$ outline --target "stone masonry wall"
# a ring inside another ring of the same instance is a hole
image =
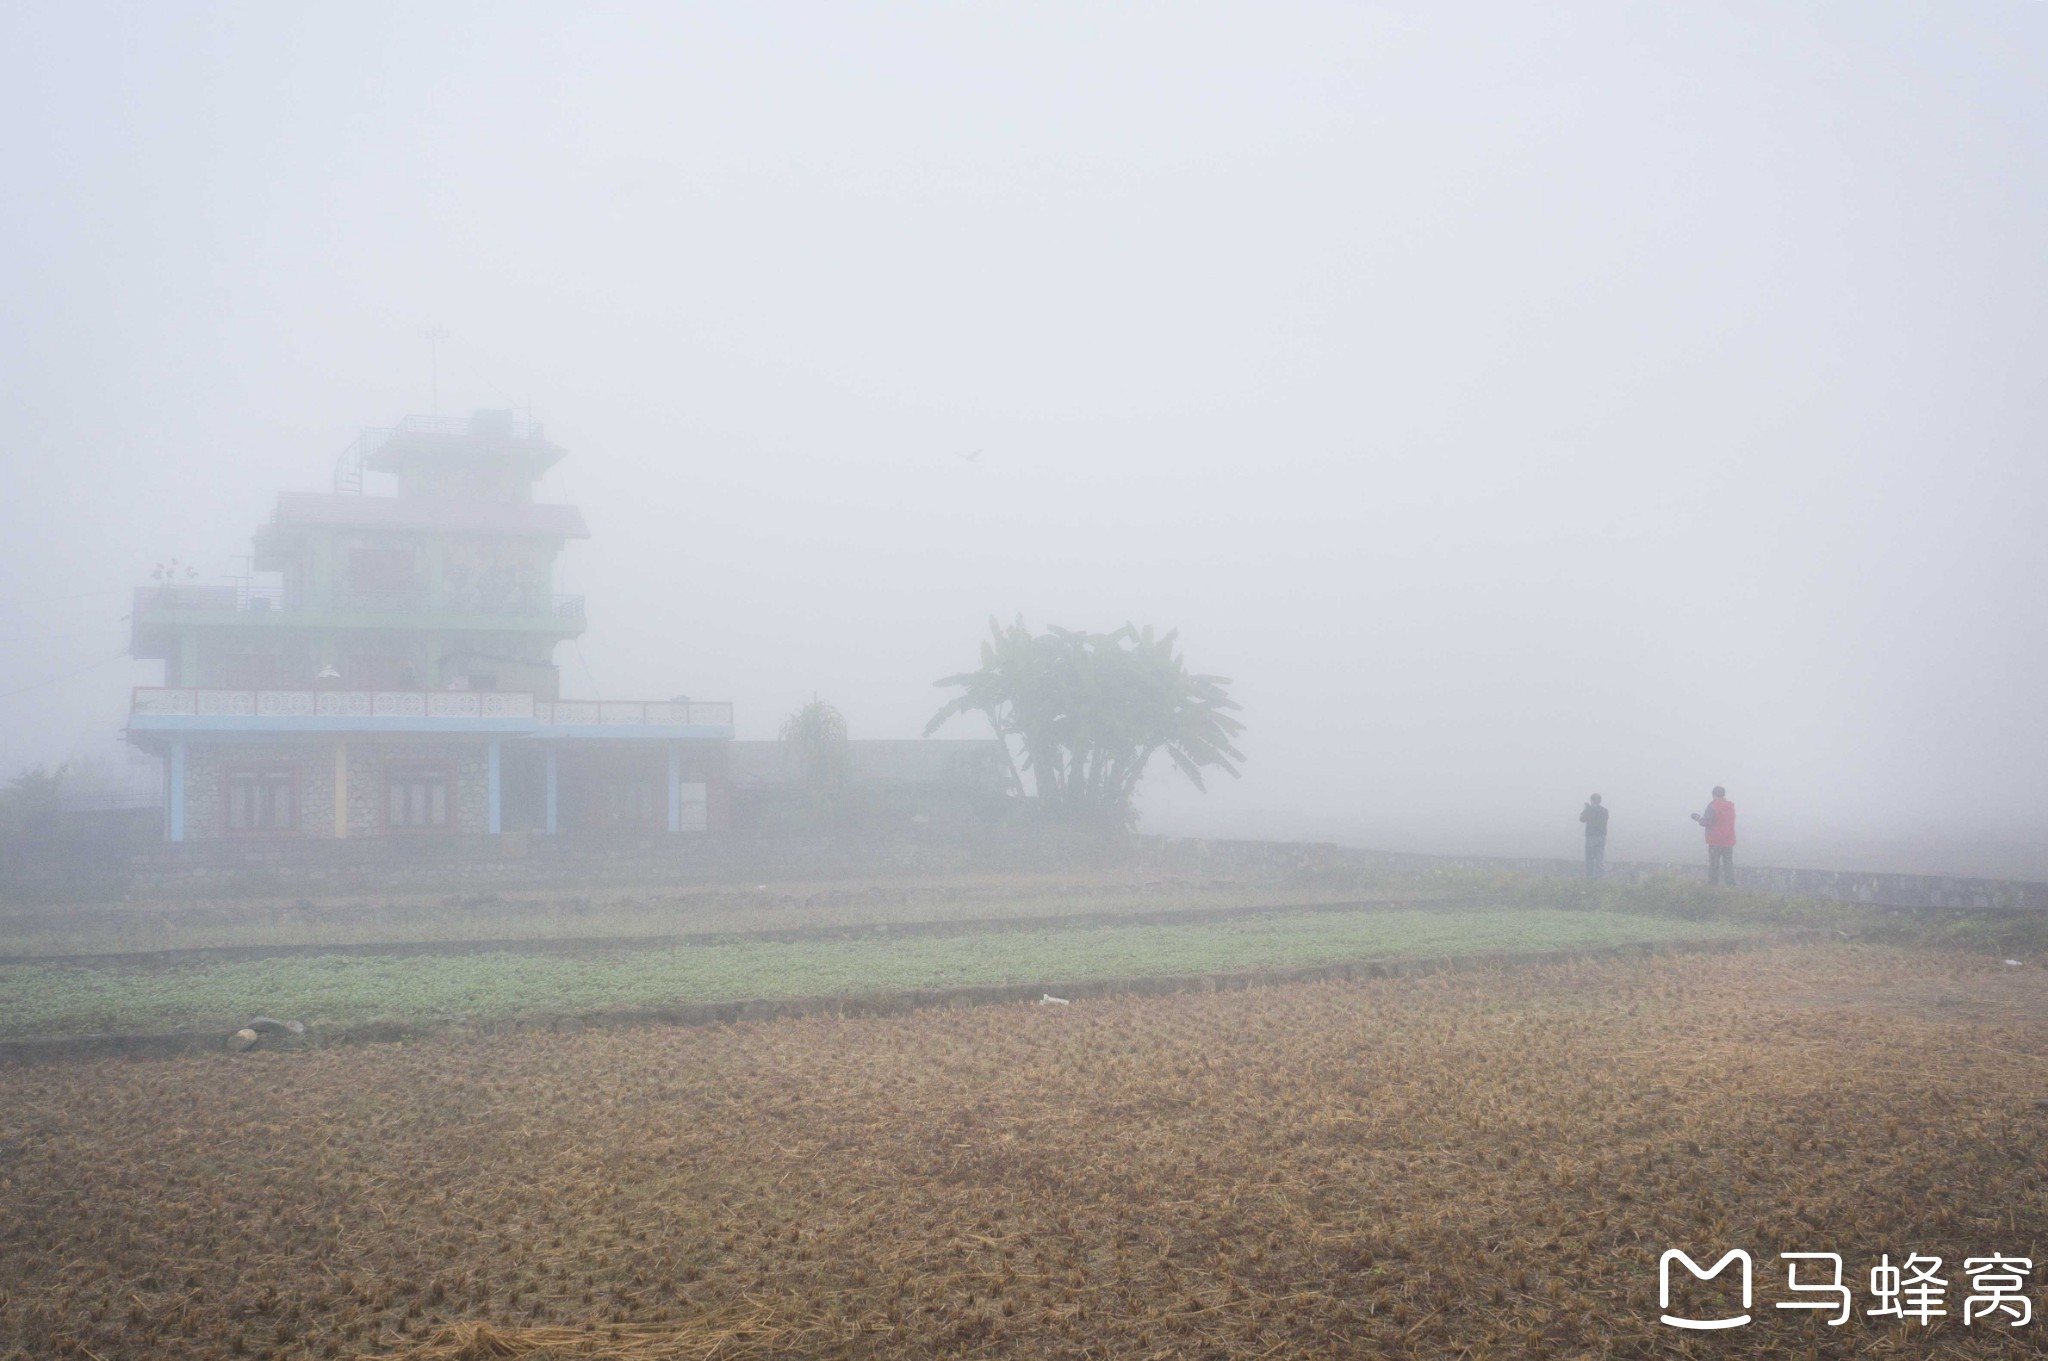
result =
[[[190,840],[206,840],[220,835],[220,801],[222,750],[189,743],[185,760],[184,817],[185,836]]]
[[[425,831],[400,833],[412,839],[485,834],[488,827],[488,741],[426,738],[350,738],[348,750],[348,830],[350,838],[373,838],[388,835],[385,823],[386,774],[389,766],[407,764],[445,767],[453,776],[453,808],[456,825],[444,832]],[[331,801],[328,814],[331,829]]]
[[[250,840],[332,835],[332,746],[323,740],[313,740],[252,743],[238,742],[191,742],[186,753],[185,832],[188,842],[228,838],[223,803],[225,770],[234,766],[257,765],[289,769],[294,773],[296,828],[293,832],[229,838]]]
[[[191,743],[186,758],[185,823],[187,843],[223,840],[232,842],[334,840],[334,739],[322,737],[288,741]],[[390,764],[405,762],[443,766],[453,775],[454,826],[443,832],[407,833],[415,836],[485,835],[488,825],[488,747],[486,741],[418,738],[353,737],[348,740],[348,837],[384,837],[385,771]],[[297,824],[292,832],[229,837],[223,822],[223,770],[234,765],[258,765],[291,769],[295,778]]]

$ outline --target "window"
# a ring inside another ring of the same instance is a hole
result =
[[[410,549],[356,548],[349,552],[348,585],[358,593],[400,593],[409,591],[415,586],[414,555]]]
[[[609,823],[614,826],[650,826],[666,819],[666,789],[648,780],[615,780],[605,786],[605,807]]]
[[[450,830],[453,825],[453,781],[445,767],[392,767],[386,773],[385,824],[391,830]]]
[[[236,835],[270,835],[293,832],[296,827],[296,780],[294,770],[286,765],[256,767],[231,767],[225,771],[224,818],[226,832]]]

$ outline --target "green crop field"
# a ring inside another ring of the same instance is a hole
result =
[[[258,1012],[331,1026],[375,1020],[489,1019],[674,1002],[819,996],[985,983],[1052,982],[1135,975],[1195,973],[1359,960],[1727,938],[1740,931],[1729,924],[1596,912],[1525,909],[1282,913],[1205,925],[1007,931],[918,938],[780,942],[755,941],[569,954],[344,955],[104,966],[22,964],[0,967],[0,1034],[18,1036],[235,1026]]]

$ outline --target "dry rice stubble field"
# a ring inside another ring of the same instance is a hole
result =
[[[1764,954],[1696,956],[900,1017],[436,1042],[416,1047],[63,1066],[0,1072],[0,1356],[331,1356],[490,1357],[1565,1355],[2035,1355],[2039,1327],[1960,1326],[1960,1288],[1932,1329],[1855,1318],[1841,1329],[1771,1309],[1779,1250],[1841,1251],[1856,1285],[1879,1253],[1966,1256],[2048,1256],[2048,992],[2035,975],[1980,959],[1853,947],[1805,947]],[[1689,1339],[1657,1324],[1656,1257],[1668,1246],[1707,1260],[1736,1245],[1757,1255],[1760,1318],[1739,1332]]]

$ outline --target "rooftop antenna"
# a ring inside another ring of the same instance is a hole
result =
[[[450,332],[444,327],[437,324],[426,329],[422,334],[430,343],[430,414],[438,417],[438,346],[441,341],[449,338]]]

